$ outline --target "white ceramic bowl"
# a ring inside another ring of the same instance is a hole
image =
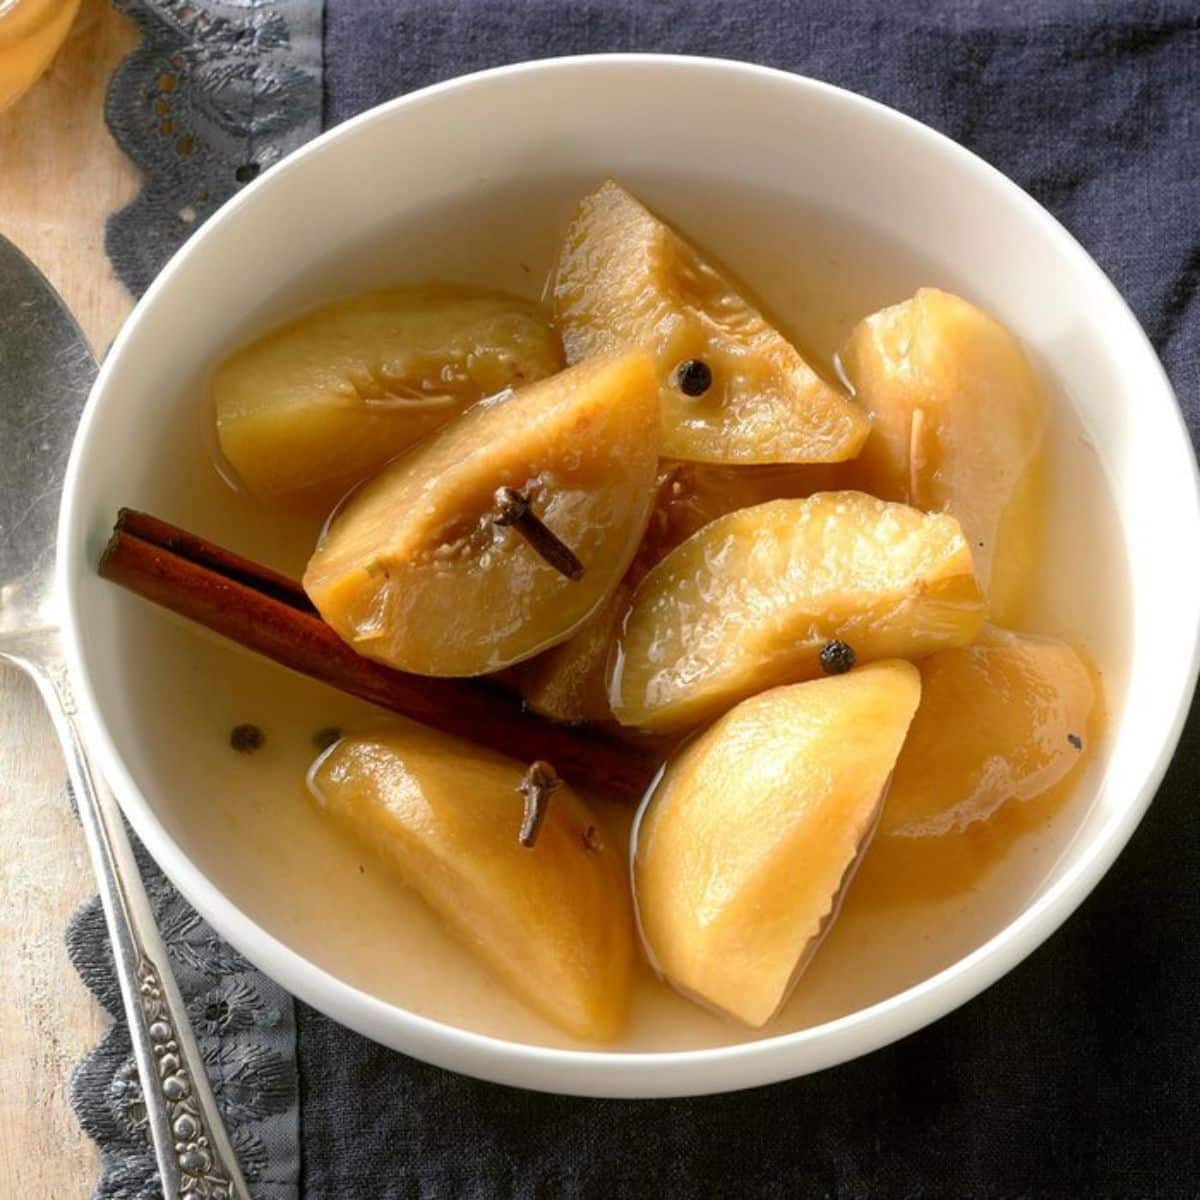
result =
[[[67,598],[70,660],[90,746],[138,834],[178,888],[221,934],[296,995],[361,1033],[430,1062],[496,1081],[567,1093],[644,1097],[737,1089],[814,1071],[877,1048],[934,1020],[988,986],[1043,941],[1090,891],[1128,839],[1155,791],[1175,746],[1196,680],[1200,574],[1200,511],[1194,458],[1171,389],[1137,321],[1079,244],[1027,195],[969,152],[894,111],[821,83],[737,63],[652,56],[598,56],[505,68],[446,83],[384,105],[319,138],[240,193],[184,247],[144,296],[108,356],[86,409],[68,472],[61,528],[61,582]],[[1132,579],[1132,653],[1126,700],[1114,715],[1110,754],[1091,810],[1048,881],[1012,924],[953,966],[885,1002],[802,1032],[715,1050],[642,1055],[548,1049],[475,1035],[382,1002],[318,968],[235,906],[196,865],[161,817],[172,780],[146,770],[130,720],[129,689],[138,687],[136,622],[117,620],[137,603],[95,577],[94,564],[118,504],[155,504],[141,476],[162,428],[196,400],[184,385],[272,310],[296,304],[302,283],[344,246],[360,264],[402,223],[440,205],[462,216],[489,186],[536,188],[546,173],[652,180],[663,170],[691,180],[690,188],[761,188],[887,239],[926,264],[938,281],[957,280],[1027,342],[1045,371],[1078,409],[1112,484]]]

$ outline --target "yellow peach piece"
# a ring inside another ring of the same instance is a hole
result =
[[[325,620],[360,653],[408,671],[432,675],[475,675],[500,670],[569,637],[614,591],[638,548],[651,508],[658,461],[659,407],[654,371],[645,351],[633,350],[594,359],[506,396],[483,402],[401,458],[354,495],[333,518],[304,575],[304,587]],[[545,561],[514,527],[496,522],[496,492],[506,486],[526,495],[536,516],[581,561],[582,578],[567,577]]]
[[[774,689],[745,700],[682,750],[669,764],[638,825],[634,871],[635,902],[643,938],[656,968],[681,991],[750,1025],[760,1026],[779,1010],[837,914],[840,900],[875,826],[886,786],[920,697],[920,676],[908,662],[885,660],[843,675]]]
[[[666,457],[717,463],[834,462],[854,457],[869,433],[869,420],[841,390],[822,378],[716,266],[611,179],[583,199],[569,229],[556,271],[555,305],[568,361],[573,362],[619,347],[642,344],[652,352],[659,380],[664,426],[662,452]],[[710,374],[710,384],[695,396],[682,389],[676,374],[680,363],[699,359]]]
[[[1090,717],[1097,698],[1092,674],[1078,653],[1064,642],[989,629],[986,637],[974,645],[941,651],[918,663],[923,681],[923,699],[898,764],[880,830],[887,837],[927,838],[962,832],[975,823],[990,819],[1004,804],[1032,799],[1054,786],[1082,762],[1090,750]]]
[[[633,939],[626,870],[615,847],[596,834],[600,826],[584,802],[564,783],[553,793],[534,846],[518,843],[524,801],[517,789],[526,766],[444,734],[407,723],[372,736],[345,738],[317,761],[309,785],[321,810],[365,844],[402,877],[446,923],[529,1006],[576,1037],[604,1041],[619,1034],[628,1011]]]
[[[861,662],[890,657],[916,657],[972,641],[981,624],[982,604],[970,553],[958,523],[948,515],[924,513],[857,492],[831,492],[799,500],[779,500],[735,512],[710,523],[664,558],[641,582],[625,621],[612,666],[609,701],[619,722],[656,732],[675,731],[708,719],[761,688],[821,675],[820,652],[830,640],[847,642]]]
[[[927,511],[945,511],[959,520],[974,555],[977,576],[987,599],[990,620],[1010,624],[1020,616],[1041,541],[1044,403],[1035,375],[1019,343],[1000,323],[958,296],[926,287],[909,300],[869,316],[854,331],[840,358],[859,402],[872,416],[873,430],[851,472],[856,486],[886,499],[904,502]]]
[[[330,506],[354,486],[376,473],[392,458],[485,396],[541,379],[561,369],[563,358],[558,338],[538,305],[511,295],[443,285],[374,292],[325,306],[270,332],[227,358],[214,373],[212,389],[220,448],[241,481],[256,496]]]

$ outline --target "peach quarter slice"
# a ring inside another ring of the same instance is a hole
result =
[[[664,426],[662,452],[665,457],[717,463],[834,462],[854,457],[868,435],[870,423],[857,406],[835,386],[821,378],[786,338],[741,293],[728,278],[679,235],[611,179],[582,200],[566,237],[556,272],[555,307],[568,360],[573,362],[619,347],[642,344],[652,352],[659,380]],[[673,378],[678,365],[690,359],[701,359],[711,371],[712,384],[701,396],[686,396]]]
[[[211,381],[220,450],[247,488],[257,496],[332,506],[348,490],[380,470],[392,458],[485,396],[543,378],[561,369],[562,353],[558,338],[538,305],[514,296],[445,284],[374,292],[322,307],[264,335],[221,362]]]
[[[517,790],[526,766],[436,731],[406,723],[371,736],[344,738],[315,763],[309,785],[320,809],[364,843],[403,878],[445,922],[528,1005],[571,1034],[590,1040],[608,1040],[620,1033],[628,1011],[633,939],[625,866],[615,847],[597,832],[601,827],[584,802],[564,783],[553,793],[535,844],[527,848],[518,842],[524,800]]]
[[[773,689],[742,702],[671,760],[637,827],[634,863],[635,905],[644,942],[657,969],[682,992],[751,1026],[761,1026],[781,1007],[836,916],[842,894],[875,827],[888,780],[920,697],[920,676],[908,662],[890,661],[863,666],[845,675]]]
[[[591,360],[513,393],[486,400],[400,459],[356,493],[334,517],[304,573],[304,587],[325,620],[360,653],[408,671],[437,676],[470,676],[500,670],[569,637],[613,592],[635,554],[651,509],[658,460],[659,402],[653,367],[645,351],[632,350]],[[545,562],[513,527],[495,522],[495,493],[501,487],[514,487],[528,496],[535,514],[583,563],[583,578],[570,579]]]
[[[1092,674],[1076,650],[1058,640],[990,630],[974,645],[934,653],[919,664],[923,683],[923,698],[896,770],[881,824],[881,837],[930,838],[960,833],[994,815],[1006,803],[1031,800],[1055,786],[1090,754],[1092,712],[1098,700]]]
[[[958,519],[971,547],[980,584],[987,598],[989,619],[1006,625],[1019,618],[1041,543],[1044,403],[1035,375],[1019,343],[1002,325],[963,299],[934,288],[922,288],[911,299],[866,318],[854,331],[840,357],[859,401],[873,417],[873,431],[851,473],[856,485],[885,499],[905,502],[927,511],[946,511]]]
[[[780,500],[737,511],[712,522],[674,550],[646,575],[636,592],[611,664],[610,701],[619,722],[656,732],[673,732],[713,717],[746,696],[767,687],[820,676],[819,652],[832,639],[849,643],[860,663],[882,658],[913,658],[972,641],[980,626],[983,608],[970,553],[957,521],[945,514],[928,514],[857,492],[828,492],[800,500]]]

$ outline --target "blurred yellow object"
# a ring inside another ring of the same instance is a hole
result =
[[[0,112],[14,104],[45,70],[65,39],[79,9],[80,0],[0,0]]]

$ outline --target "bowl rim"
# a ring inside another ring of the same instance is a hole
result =
[[[1121,314],[1133,343],[1143,352],[1147,391],[1172,410],[1176,434],[1190,451],[1192,512],[1175,515],[1200,533],[1200,477],[1187,426],[1165,371],[1131,309],[1097,263],[1055,218],[1007,176],[952,139],[888,105],[811,77],[731,59],[664,54],[614,53],[567,56],[511,64],[463,75],[386,101],[332,128],[285,157],[225,203],[174,255],[137,303],[109,350],[85,406],[66,471],[58,532],[57,584],[64,599],[64,645],[86,743],[133,827],[167,877],[218,933],[290,992],[350,1029],[427,1061],[491,1081],[564,1094],[644,1098],[703,1094],[771,1083],[847,1061],[907,1035],[954,1010],[1005,974],[1058,928],[1098,883],[1137,827],[1164,776],[1180,738],[1200,670],[1200,613],[1173,719],[1161,732],[1151,768],[1134,795],[1111,814],[1072,864],[1022,911],[983,944],[937,973],[868,1007],[807,1029],[706,1049],[639,1052],[567,1049],[507,1040],[450,1025],[369,994],[316,965],[262,927],[217,888],[169,834],[122,760],[108,729],[88,671],[79,619],[77,589],[88,563],[78,507],[83,454],[112,375],[132,332],[185,262],[205,251],[208,239],[231,214],[300,163],[372,122],[390,120],[395,112],[437,101],[439,97],[514,75],[601,70],[615,66],[749,76],[837,101],[918,138],[999,193],[1003,202],[1023,210]],[[811,1049],[803,1065],[792,1060],[804,1046]]]

